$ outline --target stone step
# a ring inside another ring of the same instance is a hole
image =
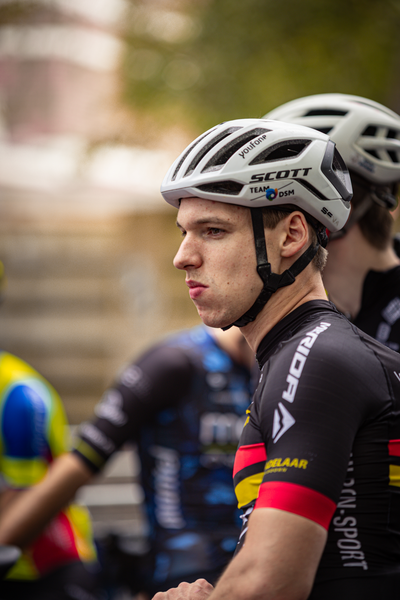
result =
[[[30,316],[25,314],[18,317],[4,316],[0,313],[0,321],[1,341],[3,345],[12,339],[21,344],[28,339],[33,338],[38,346],[50,344],[52,346],[56,343],[61,351],[63,347],[76,343],[83,349],[97,347],[101,353],[104,350],[111,352],[115,351],[115,345],[120,334],[127,334],[126,321],[123,315],[110,314],[103,320],[103,315],[85,315],[72,318],[62,315],[56,316],[38,315]]]
[[[117,276],[101,277],[92,274],[92,271],[88,265],[88,271],[84,276],[78,277],[73,277],[66,275],[63,277],[49,277],[47,274],[40,277],[31,277],[17,278],[14,274],[12,279],[7,286],[7,298],[13,301],[23,300],[30,302],[43,298],[57,300],[77,299],[82,302],[88,297],[105,296],[115,298],[119,297],[118,291],[113,284],[117,281]]]

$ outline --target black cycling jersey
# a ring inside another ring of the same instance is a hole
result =
[[[152,533],[152,563],[144,587],[152,593],[171,587],[171,582],[196,579],[207,574],[219,573],[232,556],[240,530],[240,515],[232,484],[232,471],[234,456],[253,389],[250,371],[234,362],[219,346],[204,325],[172,336],[148,351],[138,360],[123,370],[116,384],[105,393],[103,400],[96,408],[97,419],[82,426],[75,451],[94,471],[101,467],[109,456],[127,440],[136,441],[142,467],[142,480]]]
[[[245,522],[239,542],[239,550],[244,541],[248,515],[259,507],[272,507],[298,514],[314,521],[328,530],[328,539],[317,573],[311,599],[398,598],[393,592],[400,580],[400,357],[355,327],[327,301],[310,301],[288,315],[269,332],[258,348],[257,358],[262,368],[261,377],[240,441],[234,468],[234,484],[239,503],[245,514]]]
[[[354,324],[369,335],[396,351],[400,353],[400,265],[387,271],[379,272],[370,270],[365,279],[363,287],[361,309],[353,321]]]

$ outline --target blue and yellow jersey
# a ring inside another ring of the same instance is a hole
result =
[[[36,371],[22,360],[6,352],[0,352],[0,479],[3,489],[22,490],[38,483],[44,478],[52,461],[62,454],[69,450],[69,434],[65,412],[60,398],[52,386]],[[57,567],[78,560],[89,562],[96,560],[89,515],[85,508],[77,505],[70,505],[58,514],[34,543],[25,551],[18,562],[8,575],[8,579],[36,579]]]

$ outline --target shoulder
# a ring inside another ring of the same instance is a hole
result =
[[[196,370],[203,371],[206,362],[204,358],[210,350],[210,344],[215,350],[216,346],[211,337],[206,332],[204,327],[200,326],[172,334],[149,348],[122,369],[118,378],[120,383],[127,383],[129,388],[135,380],[148,377],[176,377],[193,375]]]
[[[0,351],[0,382],[9,381],[16,378],[31,377],[36,377],[41,378],[38,372],[29,364],[20,358],[10,353],[4,351]]]
[[[186,348],[180,343],[175,343],[171,338],[153,346],[121,369],[115,380],[111,390],[116,390],[132,407],[138,399],[149,407],[162,406],[173,398],[178,399],[189,393],[192,383],[196,379],[196,374],[201,368],[190,348]]]
[[[122,369],[117,382],[131,388],[140,383],[142,385],[147,381],[148,385],[160,378],[182,376],[187,373],[191,373],[194,367],[194,362],[192,354],[189,351],[177,346],[162,344],[158,344],[147,351]]]
[[[371,375],[379,378],[383,377],[382,362],[378,356],[380,349],[374,347],[380,345],[357,329],[343,315],[331,313],[318,320],[308,323],[301,327],[283,343],[276,354],[272,357],[266,370],[267,380],[274,385],[282,386],[282,382],[287,383],[284,399],[292,401],[298,386],[306,386],[315,389],[323,389],[329,386],[352,389],[361,382],[366,382],[365,374],[369,371]]]
[[[4,437],[23,440],[28,440],[38,436],[44,436],[53,439],[55,448],[60,447],[60,452],[65,449],[65,426],[67,422],[63,405],[59,396],[50,383],[25,361],[9,353],[0,352],[0,410],[1,432]]]
[[[280,346],[274,357],[276,361],[283,364],[285,361],[290,360],[295,356],[300,360],[300,355],[307,359],[310,357],[328,357],[332,359],[339,358],[342,356],[341,352],[344,348],[346,352],[350,345],[362,345],[362,344],[353,327],[346,318],[339,314],[333,313],[328,314],[316,319],[309,320],[299,327],[294,332],[290,333]]]
[[[56,391],[46,379],[39,374],[36,370],[23,360],[11,354],[4,352],[0,352],[0,397],[3,403],[8,402],[11,397],[15,405],[20,407],[29,406],[35,407],[43,405],[46,410],[50,410],[54,402],[61,403],[60,399]]]
[[[293,348],[306,356],[312,355],[316,358],[328,357],[333,361],[339,361],[340,363],[352,356],[352,352],[371,354],[370,347],[370,338],[364,334],[356,327],[343,315],[339,313],[332,313],[300,328],[290,339],[290,344],[288,344],[288,349],[293,350]]]

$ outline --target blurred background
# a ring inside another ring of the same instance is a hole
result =
[[[302,0],[249,0],[245,3],[221,0],[0,0],[0,254],[9,281],[0,313],[1,346],[31,363],[58,389],[72,424],[91,415],[94,406],[120,366],[166,331],[194,324],[198,319],[183,283],[184,275],[174,270],[172,260],[179,241],[174,212],[161,199],[158,186],[171,162],[192,138],[217,123],[231,118],[260,116],[279,104],[299,96],[322,92],[344,92],[368,96],[400,112],[400,0]]]

